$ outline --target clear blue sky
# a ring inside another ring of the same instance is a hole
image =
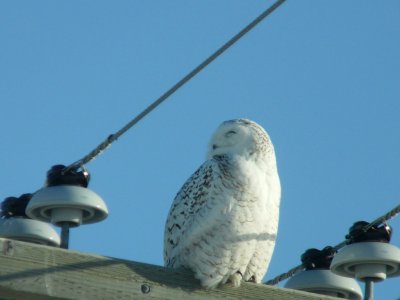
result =
[[[281,219],[276,250],[266,280],[298,264],[302,253],[309,248],[322,248],[342,241],[349,227],[357,220],[371,221],[400,203],[400,133],[400,2],[395,0],[379,1],[362,0],[352,1],[288,1],[264,22],[87,166],[93,176],[89,187],[103,197],[111,213],[106,221],[72,230],[70,249],[161,265],[164,222],[173,198],[189,175],[204,161],[208,139],[222,121],[238,117],[253,119],[266,128],[275,144],[282,187]],[[2,130],[0,153],[0,199],[36,191],[44,183],[46,171],[55,163],[69,164],[85,155],[109,135],[120,128],[272,3],[272,1],[205,0],[201,1],[0,1],[0,126]],[[400,298],[399,277],[377,284],[375,298],[389,300]],[[389,223],[394,227],[393,244],[400,246],[400,217]]]

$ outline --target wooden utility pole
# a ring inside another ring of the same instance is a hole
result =
[[[237,288],[227,285],[220,288],[210,290],[202,289],[191,273],[183,271],[178,271],[158,266],[118,259],[84,253],[0,238],[0,299],[37,300],[71,299],[98,300],[153,299],[243,299],[296,300],[326,300],[335,298],[286,289],[249,283],[244,283],[241,287]]]

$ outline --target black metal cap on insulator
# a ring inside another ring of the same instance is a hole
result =
[[[363,242],[376,242],[389,243],[391,239],[392,231],[392,227],[384,223],[381,227],[376,226],[372,226],[369,230],[363,230],[369,223],[365,221],[357,221],[350,227],[348,236],[347,234],[345,239],[349,240],[349,244]]]
[[[6,218],[14,217],[18,216],[20,217],[29,218],[28,217],[25,212],[25,210],[29,202],[32,197],[32,193],[25,193],[27,194],[23,194],[19,197],[7,197],[1,204],[1,209],[0,216]]]
[[[306,250],[301,256],[301,260],[306,270],[323,269],[329,269],[330,265],[331,262],[335,253],[332,247],[328,246],[321,250],[320,250],[313,248]]]
[[[71,185],[85,187],[85,189],[88,185],[90,180],[90,173],[86,170],[79,171],[75,170],[69,170],[65,171],[67,166],[61,165],[55,165],[47,172],[47,176],[46,185],[48,187],[62,185]]]

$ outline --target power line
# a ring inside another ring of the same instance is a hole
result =
[[[367,231],[370,229],[374,226],[377,226],[387,222],[388,221],[399,213],[400,213],[400,205],[397,206],[388,212],[384,215],[371,222],[371,223],[365,226],[366,227],[362,229],[365,231]]]
[[[400,213],[400,205],[398,205],[391,210],[386,213],[363,227],[361,230],[364,232],[366,232],[374,226],[378,226],[385,223],[394,217],[399,213]],[[265,282],[265,284],[270,285],[276,285],[276,284],[293,276],[297,273],[304,270],[305,266],[301,264],[293,268],[288,271],[277,276],[271,280]],[[336,252],[348,244],[350,240],[350,238],[343,241],[332,248],[332,251]]]
[[[117,132],[109,136],[93,150],[81,159],[66,167],[65,172],[73,169],[77,169],[86,164],[95,158],[127,131],[158,106],[173,94],[180,88],[217,58],[246,34],[250,31],[264,19],[267,17],[282,4],[287,0],[278,0],[268,8],[238,33],[235,35],[216,51],[191,71],[144,110]]]

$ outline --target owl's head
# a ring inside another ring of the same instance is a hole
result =
[[[209,142],[207,159],[209,159],[217,155],[238,155],[256,159],[261,158],[267,158],[270,156],[275,157],[273,146],[267,133],[261,126],[254,122],[246,119],[236,119],[232,120],[226,121],[219,126]]]

